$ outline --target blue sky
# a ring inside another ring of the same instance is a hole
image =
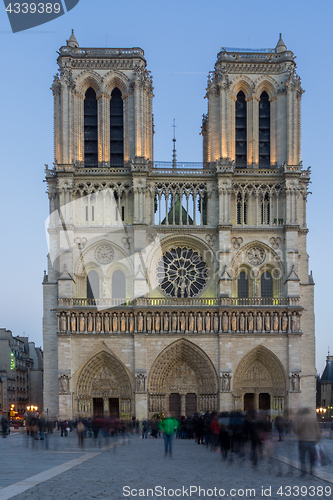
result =
[[[53,117],[51,83],[57,69],[56,52],[65,43],[73,27],[79,44],[86,47],[143,47],[154,82],[155,160],[172,160],[172,120],[177,119],[177,157],[183,161],[200,161],[202,157],[200,129],[202,114],[206,112],[207,102],[204,98],[208,72],[212,70],[221,46],[234,47],[267,48],[276,46],[280,31],[288,48],[296,54],[297,69],[305,92],[302,103],[302,155],[304,167],[312,166],[312,182],[308,204],[308,251],[315,281],[315,301],[318,371],[322,373],[329,344],[333,353],[332,319],[328,281],[332,239],[332,154],[332,131],[333,101],[329,93],[333,72],[331,61],[333,3],[326,1],[293,0],[276,2],[239,0],[234,2],[213,0],[209,2],[181,0],[143,0],[139,1],[81,0],[75,8],[60,18],[34,29],[12,35],[4,7],[0,10],[1,74],[0,84],[1,106],[0,134],[2,147],[0,176],[1,186],[1,305],[0,326],[12,330],[15,335],[26,334],[40,346],[42,342],[42,278],[46,263],[47,248],[44,233],[44,223],[48,213],[48,203],[44,178],[44,164],[53,162]]]

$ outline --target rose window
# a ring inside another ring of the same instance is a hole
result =
[[[191,249],[177,247],[167,251],[160,260],[157,265],[156,274],[159,285],[163,292],[172,297],[180,298],[193,297],[198,295],[205,288],[208,278],[208,273],[206,264],[203,260],[199,253]]]

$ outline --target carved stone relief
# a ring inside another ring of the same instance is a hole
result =
[[[146,392],[146,375],[142,373],[138,373],[137,375],[136,373],[136,391],[140,393],[142,393]]]
[[[291,392],[299,392],[300,390],[300,378],[299,373],[292,373],[290,377],[290,388]]]
[[[230,385],[231,380],[231,376],[229,372],[222,372],[220,376],[221,380],[221,392],[228,392],[230,391],[231,383]]]
[[[69,393],[69,377],[66,375],[61,375],[59,379],[59,393],[63,394],[65,393]]]
[[[266,256],[265,250],[263,248],[259,247],[253,247],[249,249],[248,249],[246,253],[247,253],[247,259],[250,264],[254,266],[258,266],[262,264],[265,260]]]
[[[243,238],[241,237],[232,237],[231,240],[231,242],[235,250],[238,250],[240,247],[243,241]]]

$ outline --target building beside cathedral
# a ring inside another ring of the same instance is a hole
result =
[[[315,408],[316,385],[313,280],[308,270],[306,206],[310,173],[301,166],[301,81],[295,71],[295,57],[280,38],[274,49],[221,49],[207,85],[208,111],[202,122],[203,161],[197,165],[173,162],[158,163],[153,159],[153,83],[142,49],[81,48],[73,33],[65,46],[59,48],[59,71],[53,80],[55,167],[45,169],[50,207],[48,226],[49,250],[48,270],[44,278],[44,408],[50,417],[74,418],[79,414],[99,414],[143,418],[168,409],[175,415],[211,410],[271,409],[273,414],[293,412],[300,404]]]

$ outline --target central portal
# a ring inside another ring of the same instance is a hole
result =
[[[176,341],[164,349],[155,360],[151,369],[148,383],[149,401],[149,416],[153,417],[155,413],[167,410],[175,417],[192,415],[197,411],[201,412],[217,410],[218,406],[218,382],[215,369],[211,361],[201,348],[187,340],[182,339]]]

